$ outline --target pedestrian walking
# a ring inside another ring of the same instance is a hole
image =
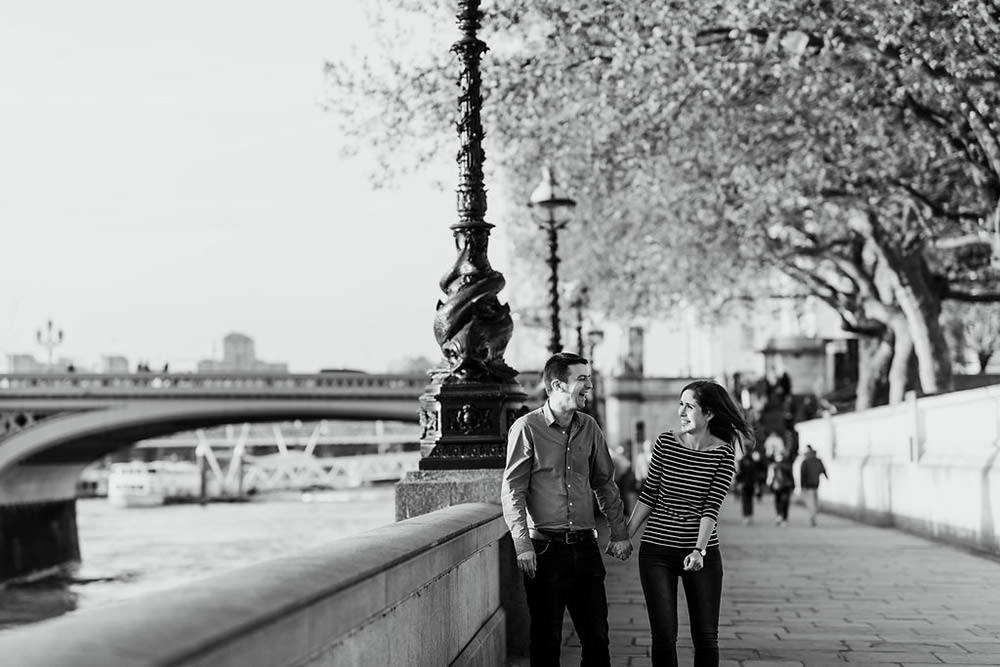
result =
[[[779,450],[775,455],[775,459],[769,468],[768,477],[768,485],[774,496],[774,500],[776,516],[775,523],[780,526],[787,526],[790,501],[792,493],[795,487],[792,464],[783,451]]]
[[[534,667],[559,665],[564,613],[568,609],[582,646],[582,665],[606,666],[610,664],[608,609],[604,580],[606,572],[595,529],[595,495],[600,511],[606,515],[612,533],[607,551],[624,560],[632,553],[621,497],[615,482],[615,469],[605,437],[594,419],[582,411],[593,386],[589,360],[575,354],[558,352],[545,363],[543,378],[547,399],[543,405],[516,420],[509,430],[506,463],[500,491],[504,516],[512,536],[525,588],[530,617],[530,664]]]
[[[717,516],[735,476],[735,448],[752,439],[752,429],[740,409],[722,386],[710,380],[698,380],[683,387],[679,405],[680,428],[678,434],[670,431],[661,434],[654,445],[648,475],[628,524],[628,536],[634,536],[645,522],[639,550],[639,571],[651,629],[651,653],[653,666],[677,666],[677,643],[678,579],[683,583],[690,621],[696,667],[714,667],[719,664],[718,629],[722,590],[723,564],[716,527]]]
[[[818,491],[821,476],[829,479],[825,466],[811,445],[807,445],[800,468],[800,482],[802,495],[807,508],[810,526],[817,526],[818,498]]]
[[[757,465],[751,453],[747,450],[738,462],[735,478],[736,488],[741,501],[741,511],[744,525],[748,525],[753,522],[754,506],[754,500],[757,484]]]

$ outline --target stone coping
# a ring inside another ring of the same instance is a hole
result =
[[[245,644],[248,637],[270,633],[270,628],[298,620],[310,626],[310,614],[324,618],[320,628],[298,646],[290,645],[281,650],[304,657],[328,644],[502,537],[508,532],[498,504],[470,503],[442,509],[292,555],[222,573],[169,590],[152,593],[104,607],[71,614],[0,634],[0,655],[17,655],[19,666],[67,664],[78,665],[175,665],[195,661],[228,645]]]

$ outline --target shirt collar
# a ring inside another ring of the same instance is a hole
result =
[[[556,422],[556,418],[549,404],[547,399],[542,406],[542,413],[545,419],[548,426],[552,426]]]
[[[548,426],[552,426],[558,423],[556,418],[549,404],[548,400],[546,400],[541,409],[544,417]],[[569,427],[571,430],[576,423],[576,412],[573,413]]]

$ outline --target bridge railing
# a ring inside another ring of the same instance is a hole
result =
[[[15,656],[18,667],[49,665],[242,665],[248,667],[283,665],[474,665],[500,667],[506,663],[506,608],[513,608],[508,585],[520,586],[520,578],[514,575],[513,548],[498,506],[480,503],[454,506],[356,535],[319,548],[206,578],[196,583],[0,633],[0,656]]]
[[[173,393],[245,393],[259,391],[270,393],[314,393],[344,395],[419,395],[430,380],[426,375],[407,375],[333,374],[327,373],[305,374],[251,373],[135,373],[115,374],[93,373],[47,373],[43,374],[0,374],[0,394],[33,395],[53,395],[86,393],[96,395],[129,395]]]

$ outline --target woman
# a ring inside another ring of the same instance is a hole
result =
[[[757,485],[757,465],[751,452],[746,451],[738,464],[735,477],[736,486],[740,497],[743,522],[745,526],[753,523],[754,505],[754,497]]]
[[[776,451],[774,462],[770,465],[768,473],[768,486],[773,491],[776,517],[775,521],[778,526],[787,526],[790,499],[795,486],[792,463],[783,450]]]
[[[640,576],[651,628],[653,666],[676,665],[678,577],[684,585],[695,652],[695,667],[713,667],[719,665],[718,628],[722,587],[723,567],[716,527],[718,513],[731,485],[735,471],[735,450],[745,440],[752,441],[752,429],[739,408],[721,385],[710,380],[698,380],[683,387],[679,404],[680,434],[669,431],[660,435],[654,446],[648,475],[628,524],[630,538],[648,521],[640,542],[639,559]]]

